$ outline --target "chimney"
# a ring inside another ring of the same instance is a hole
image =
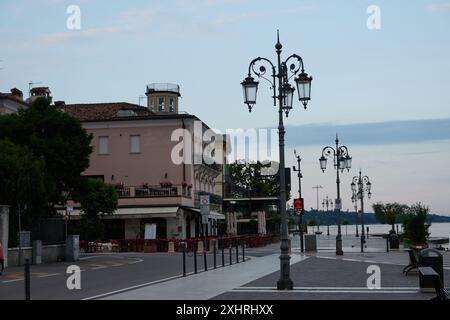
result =
[[[23,101],[23,92],[16,88],[13,88],[9,91],[11,92],[11,96],[17,100],[19,101]]]

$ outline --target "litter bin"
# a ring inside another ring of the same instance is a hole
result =
[[[399,249],[399,238],[397,234],[395,233],[390,233],[389,238],[389,243],[390,249]]]
[[[317,251],[317,238],[315,234],[310,234],[312,235],[306,235],[304,236],[305,242],[305,251]]]
[[[431,267],[439,274],[441,282],[444,283],[443,261],[443,257],[441,253],[437,250],[432,248],[427,248],[420,251],[418,265],[421,267]]]

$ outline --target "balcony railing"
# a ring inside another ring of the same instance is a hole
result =
[[[132,186],[116,187],[116,191],[118,192],[120,198],[146,198],[169,197],[174,197],[183,196],[191,198],[192,196],[191,188],[183,185],[179,185],[165,186],[156,185],[152,186]]]

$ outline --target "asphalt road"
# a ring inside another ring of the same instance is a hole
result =
[[[86,299],[103,297],[107,295],[140,287],[182,276],[182,253],[116,253],[114,254],[99,254],[84,256],[75,263],[57,263],[31,266],[31,300],[47,300]],[[0,300],[19,300],[24,299],[24,280],[23,267],[13,267],[7,269],[0,278]],[[70,275],[66,273],[67,267],[73,264],[79,266],[81,270],[81,289],[68,290],[66,282]],[[194,271],[194,256],[188,256],[186,266],[188,274]],[[198,272],[204,272],[204,264],[203,255],[198,255]],[[207,254],[207,261],[208,269],[213,268],[213,254]],[[222,266],[221,253],[218,253],[216,262],[218,267]],[[232,257],[233,263],[237,262],[234,249]],[[229,263],[228,251],[226,251],[225,264]],[[239,259],[242,259],[242,252],[239,252]]]

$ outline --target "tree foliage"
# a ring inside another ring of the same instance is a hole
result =
[[[117,208],[118,204],[118,195],[114,187],[108,184],[106,184],[102,181],[97,179],[85,179],[81,184],[80,190],[75,193],[74,200],[80,203],[83,214],[92,218],[100,216],[101,217],[112,214]]]
[[[266,164],[259,161],[252,163],[241,161],[237,161],[229,166],[231,182],[233,186],[232,191],[235,195],[239,194],[240,195],[267,196],[272,196],[274,197],[279,195],[279,189],[278,176],[275,174],[265,174],[270,164]]]
[[[377,203],[372,205],[375,215],[378,221],[383,224],[388,224],[392,226],[392,231],[395,232],[394,227],[395,223],[399,223],[402,219],[408,207],[407,205],[396,203],[387,203],[385,204],[381,203]]]
[[[34,157],[41,160],[44,164],[44,171],[46,180],[47,200],[50,208],[56,204],[64,202],[66,197],[79,187],[81,173],[89,167],[89,157],[92,151],[90,144],[92,138],[81,125],[78,119],[62,112],[50,105],[50,100],[46,98],[38,98],[31,104],[29,108],[20,110],[18,114],[5,115],[0,117],[0,139],[8,139],[15,144],[26,147],[30,150]]]
[[[407,209],[403,219],[404,230],[405,232],[404,236],[411,244],[416,245],[426,245],[429,234],[428,230],[429,226],[426,222],[429,214],[429,208],[421,203],[417,203]]]
[[[14,144],[8,140],[0,140],[0,204],[6,204],[11,206],[10,211],[10,222],[9,243],[13,246],[17,245],[18,217],[18,204],[21,204],[21,224],[26,226],[31,225],[46,214],[46,195],[44,165],[41,160],[34,158],[33,154],[26,147],[22,147]]]

